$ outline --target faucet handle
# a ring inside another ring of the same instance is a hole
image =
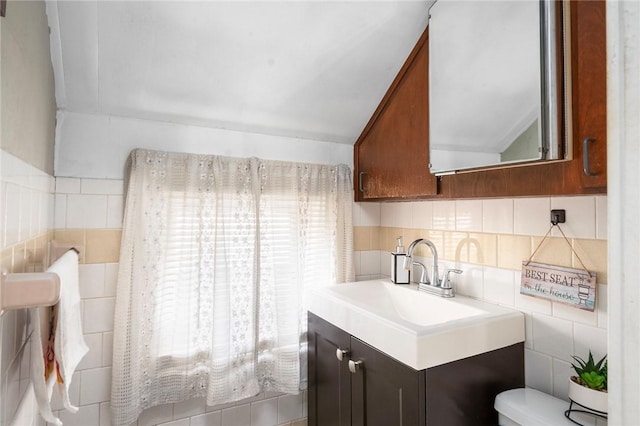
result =
[[[419,280],[419,284],[423,284],[430,285],[431,283],[428,277],[427,268],[420,262],[416,261],[412,261],[412,265],[420,266],[421,270],[421,275]]]
[[[450,277],[450,273],[454,272],[452,273],[460,274],[464,272],[460,269],[456,269],[454,268],[452,269],[447,269],[444,274],[442,284],[442,288],[448,289],[452,288],[451,286]]]

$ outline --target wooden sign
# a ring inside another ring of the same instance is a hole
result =
[[[594,312],[596,299],[596,274],[585,270],[531,262],[523,261],[522,266],[520,293],[526,295],[550,300]]]

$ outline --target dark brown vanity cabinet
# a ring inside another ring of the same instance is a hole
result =
[[[358,363],[351,378],[352,426],[358,426],[421,425],[425,424],[425,370],[417,371],[403,364],[354,337],[351,337],[351,355],[348,363]]]
[[[493,401],[496,395],[505,390],[524,386],[524,350],[523,343],[420,371],[415,370],[381,352],[319,317],[309,312],[308,333],[309,338],[308,365],[308,406],[309,426],[358,426],[467,425],[471,426],[497,424],[497,414],[493,409]]]
[[[309,424],[320,426],[364,426],[425,425],[425,371],[417,371],[397,361],[309,312],[309,354],[308,374],[309,386]],[[342,351],[342,360],[339,360],[338,351]]]
[[[348,360],[351,342],[351,336],[347,333],[314,315],[309,312],[308,317],[308,416],[310,425],[351,426],[351,374],[348,368]],[[336,357],[339,349],[346,351],[342,362]]]

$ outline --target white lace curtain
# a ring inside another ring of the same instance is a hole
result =
[[[202,397],[211,405],[239,400],[267,390],[295,393],[304,385],[306,365],[306,312],[303,305],[304,291],[310,287],[353,280],[352,189],[349,167],[330,166],[159,152],[139,149],[131,153],[116,300],[111,405],[114,425],[130,425],[141,411],[155,405]]]

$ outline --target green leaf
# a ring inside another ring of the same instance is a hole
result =
[[[595,372],[589,372],[587,373],[583,373],[580,377],[583,382],[590,388],[595,389],[603,389],[605,382],[605,377]]]
[[[606,355],[596,363],[593,357],[593,355],[590,350],[586,361],[578,356],[572,356],[575,362],[572,366],[576,373],[581,379],[584,384],[589,387],[595,389],[607,389],[607,374],[608,364]]]

